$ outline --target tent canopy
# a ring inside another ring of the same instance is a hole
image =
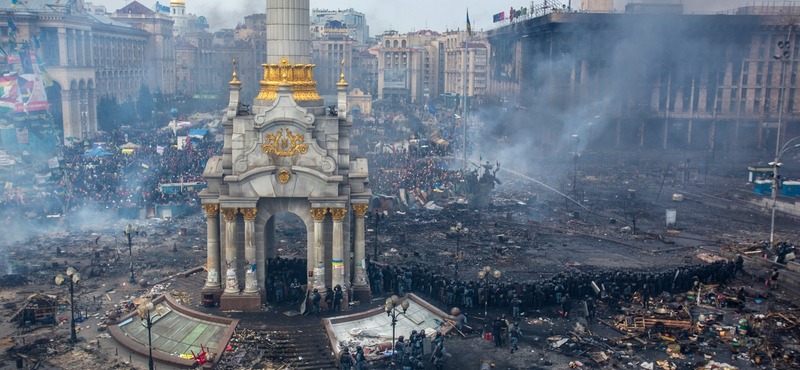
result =
[[[207,133],[208,131],[209,130],[201,129],[190,129],[188,133],[188,136],[194,138],[203,139]]]
[[[125,149],[137,149],[141,147],[141,145],[136,144],[129,142],[125,144],[120,146],[120,148]]]
[[[83,157],[102,156],[114,155],[113,154],[113,153],[106,152],[100,148],[96,148],[92,150],[83,154]]]

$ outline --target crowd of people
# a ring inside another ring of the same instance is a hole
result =
[[[443,307],[461,307],[465,310],[476,309],[480,312],[489,308],[505,310],[516,319],[522,314],[555,306],[563,317],[569,317],[575,301],[590,298],[589,306],[594,306],[593,297],[603,297],[611,310],[616,309],[619,302],[639,302],[646,307],[651,300],[663,296],[687,291],[699,284],[728,284],[735,275],[742,270],[742,262],[719,261],[711,264],[687,266],[654,272],[613,271],[609,269],[587,272],[576,269],[562,272],[550,278],[528,282],[495,279],[489,276],[479,281],[454,281],[451,276],[443,274],[440,269],[433,269],[421,265],[405,268],[373,264],[368,268],[372,293],[392,292],[399,295],[412,292],[426,296]]]
[[[202,175],[207,158],[221,153],[222,143],[211,140],[188,140],[184,149],[178,149],[178,136],[183,136],[186,132],[173,132],[169,130],[125,133],[118,131],[99,135],[94,143],[86,142],[63,147],[59,164],[51,176],[49,183],[36,193],[18,191],[14,188],[6,189],[0,202],[4,219],[15,219],[25,216],[41,219],[50,214],[68,213],[80,208],[101,209],[112,209],[130,207],[140,208],[166,204],[200,204],[196,194],[203,186],[179,186],[183,184],[205,183]],[[174,189],[162,190],[163,184],[178,184]],[[128,143],[136,144],[132,150],[123,150],[122,146]]]

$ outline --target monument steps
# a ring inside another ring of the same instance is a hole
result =
[[[258,330],[271,340],[272,346],[264,346],[264,349],[269,351],[269,357],[273,359],[292,363],[292,368],[300,370],[321,369],[338,369],[327,334],[320,322],[315,322],[288,327],[277,327],[263,328]]]

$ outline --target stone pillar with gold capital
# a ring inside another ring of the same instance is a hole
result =
[[[313,287],[318,289],[322,292],[324,292],[326,287],[325,282],[324,251],[324,222],[328,209],[323,207],[324,208],[312,208],[311,211],[314,222],[314,258]]]
[[[207,218],[207,262],[206,267],[208,276],[206,281],[205,288],[212,290],[220,289],[220,269],[219,265],[220,261],[219,234],[219,204],[203,204],[202,207],[205,210]]]
[[[247,263],[245,267],[245,283],[244,294],[254,294],[258,293],[258,285],[256,275],[257,270],[255,240],[255,235],[254,220],[256,219],[258,208],[242,208],[241,210],[244,220],[244,234],[245,256]]]
[[[240,209],[233,207],[235,208],[222,208],[221,211],[222,212],[226,222],[226,243],[225,247],[226,253],[226,274],[225,276],[226,280],[224,293],[229,294],[239,293],[237,274],[236,252],[237,246],[236,227],[237,215]]]
[[[343,231],[343,221],[347,212],[347,208],[331,208],[330,211],[332,216],[333,222],[332,251],[332,286],[340,285],[345,290],[344,279],[345,272],[344,268]]]
[[[355,265],[353,286],[367,286],[367,280],[364,263],[365,263],[365,215],[369,204],[354,204],[352,205],[355,216],[355,246],[354,255]]]

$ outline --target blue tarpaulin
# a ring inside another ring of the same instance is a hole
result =
[[[190,129],[188,133],[188,136],[193,138],[204,139],[206,134],[207,134],[208,130],[202,129]]]
[[[84,157],[99,156],[104,156],[113,155],[113,153],[110,153],[105,151],[100,148],[96,148],[92,150],[83,154]]]

